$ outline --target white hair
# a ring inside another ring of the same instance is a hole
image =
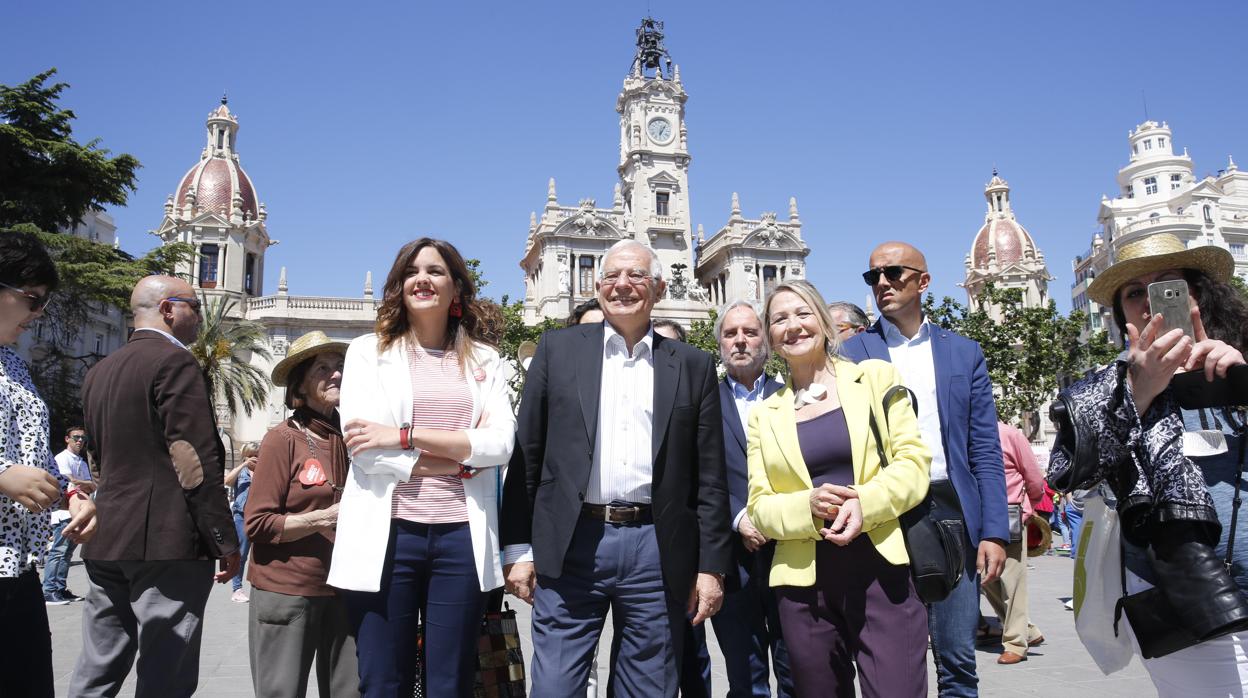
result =
[[[617,242],[611,246],[603,258],[603,267],[605,267],[606,260],[613,254],[631,248],[636,248],[645,251],[650,257],[650,273],[657,282],[663,279],[663,272],[662,265],[656,251],[649,246],[632,239],[624,239]]]
[[[736,308],[743,307],[750,309],[758,320],[762,342],[761,352],[764,357],[769,357],[771,353],[768,332],[763,317],[761,306],[756,302],[738,298],[731,300],[720,308],[714,326],[714,335],[717,345],[722,335],[722,327],[727,314]],[[721,360],[727,363],[721,348]]]

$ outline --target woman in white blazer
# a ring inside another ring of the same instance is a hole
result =
[[[500,319],[497,310],[476,300],[476,288],[461,254],[447,242],[422,237],[402,247],[387,278],[375,333],[354,340],[347,351],[339,407],[352,463],[340,506],[329,584],[346,591],[348,609],[357,637],[361,694],[367,696],[413,695],[417,623],[424,620],[425,696],[471,696],[484,593],[503,585],[498,544],[499,484],[512,450],[515,429],[504,365],[490,342]]]

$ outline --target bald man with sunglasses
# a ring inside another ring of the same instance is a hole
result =
[[[984,585],[998,578],[1004,565],[1009,534],[1002,453],[998,436],[995,402],[982,350],[975,342],[931,323],[922,314],[922,295],[932,281],[924,254],[905,242],[885,242],[872,251],[864,280],[871,288],[882,317],[866,331],[844,341],[843,351],[851,360],[880,359],[896,364],[905,383],[917,394],[919,425],[924,440],[934,453],[931,466],[931,497],[934,514],[942,520],[962,520],[966,533],[966,569],[960,582],[947,599],[929,605],[929,623],[940,697],[978,696],[974,640],[979,614],[978,582]]]

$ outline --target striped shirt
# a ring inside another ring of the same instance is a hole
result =
[[[452,430],[464,430],[472,427],[473,397],[454,351],[439,351],[409,348],[407,354],[412,385],[413,403],[411,425],[417,428]],[[392,517],[415,522],[434,524],[468,521],[468,516],[463,481],[456,475],[414,477],[397,485],[392,502]]]

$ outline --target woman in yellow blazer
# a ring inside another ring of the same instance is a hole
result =
[[[788,384],[751,412],[748,425],[749,517],[760,532],[777,542],[770,575],[798,696],[854,696],[855,662],[864,696],[926,696],[927,613],[914,590],[898,516],[923,501],[929,486],[930,451],[921,441],[916,419],[907,399],[896,399],[885,414],[881,396],[901,379],[890,363],[871,359],[858,365],[839,357],[839,340],[823,298],[809,282],[795,281],[777,286],[767,299],[765,318],[771,344],[790,367]],[[890,463],[882,469],[868,422],[873,409]]]

